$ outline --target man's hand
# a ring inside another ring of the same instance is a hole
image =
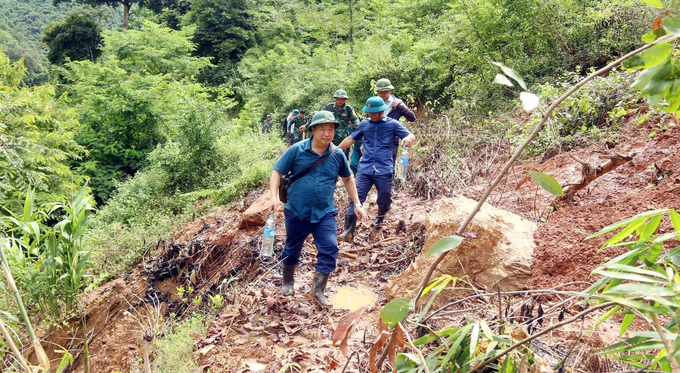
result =
[[[355,211],[355,214],[359,220],[366,220],[368,219],[368,215],[367,213],[362,206],[355,206],[354,213]]]
[[[300,126],[299,129],[302,133],[303,132],[306,130],[306,126]]]
[[[272,198],[270,201],[270,215],[274,215],[278,207],[279,201],[277,198]]]
[[[398,100],[395,100],[391,103],[391,107],[395,108],[399,105],[399,101]]]
[[[411,147],[415,141],[415,136],[414,136],[411,134],[402,140],[402,146],[407,147]]]

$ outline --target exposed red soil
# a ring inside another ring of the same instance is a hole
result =
[[[207,294],[223,294],[226,304],[218,313],[205,336],[199,336],[193,354],[205,372],[256,370],[264,363],[267,372],[277,372],[285,363],[298,362],[309,371],[341,370],[346,360],[329,340],[339,321],[349,311],[336,309],[322,310],[307,298],[315,259],[312,238],[308,239],[296,276],[295,295],[289,298],[279,297],[280,275],[278,263],[263,263],[257,258],[262,227],[240,223],[241,215],[265,190],[258,190],[241,202],[191,222],[175,234],[173,242],[160,243],[158,256],[115,281],[87,295],[83,306],[87,313],[91,372],[141,372],[141,329],[138,320],[148,320],[155,312],[180,314],[197,309],[208,310]],[[620,250],[597,251],[604,239],[583,240],[589,235],[609,224],[647,210],[661,208],[680,208],[680,173],[679,130],[673,127],[648,140],[647,135],[659,127],[652,121],[639,126],[625,124],[620,139],[610,150],[620,153],[637,153],[632,161],[601,177],[571,200],[562,202],[556,211],[550,212],[551,197],[525,177],[527,169],[549,173],[563,184],[579,178],[581,167],[568,156],[575,155],[594,164],[601,163],[590,146],[555,155],[546,160],[533,159],[516,166],[490,198],[491,203],[541,223],[534,236],[536,245],[531,278],[526,285],[531,289],[546,289],[573,282],[567,289],[580,290],[593,280],[588,276],[596,266],[616,255]],[[350,340],[358,348],[369,349],[377,335],[375,326],[381,306],[385,304],[384,290],[386,278],[405,269],[423,245],[423,225],[432,201],[410,197],[408,188],[396,185],[394,210],[383,229],[372,228],[368,222],[362,224],[354,247],[343,242],[337,268],[329,281],[328,296],[334,295],[343,284],[364,289],[376,295],[378,301],[367,308]],[[497,307],[490,301],[474,300],[460,306],[457,311],[432,318],[431,327],[455,324],[465,316],[493,317]],[[78,357],[75,372],[82,372],[82,328],[77,320],[71,320],[72,330],[63,329],[43,336],[47,343],[65,346]],[[551,334],[548,346],[568,349],[579,332],[578,328]],[[338,191],[338,227],[342,226],[346,202],[344,191]],[[482,195],[485,184],[479,184],[460,191],[474,198]],[[589,346],[600,346],[609,341],[604,334],[586,339]],[[600,360],[587,360],[591,372],[603,369]],[[193,287],[193,292],[180,297],[176,292],[179,286]],[[279,211],[277,235],[284,236],[282,215]],[[510,315],[517,313],[521,304],[512,304]],[[282,250],[280,239],[275,249],[275,256]],[[566,310],[566,315],[578,313],[575,307]],[[160,306],[156,310],[154,299],[161,299]],[[51,359],[59,359],[59,354],[50,352]],[[355,364],[346,371],[358,371]],[[198,304],[192,301],[198,297],[203,300]]]

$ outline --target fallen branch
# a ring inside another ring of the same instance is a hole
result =
[[[575,193],[585,188],[593,181],[599,177],[613,170],[619,166],[624,164],[631,160],[635,154],[628,155],[624,155],[613,153],[608,153],[600,157],[603,158],[608,158],[608,161],[598,166],[594,166],[587,162],[582,160],[576,156],[570,155],[571,158],[583,166],[580,182],[570,184],[564,188],[564,196],[556,197],[555,202],[573,197]]]

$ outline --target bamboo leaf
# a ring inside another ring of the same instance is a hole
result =
[[[539,184],[542,188],[550,193],[555,196],[565,196],[562,188],[558,181],[546,174],[538,172],[532,171],[527,172],[535,182]]]
[[[602,294],[607,295],[615,294],[619,295],[636,295],[648,297],[655,296],[663,296],[661,297],[670,296],[674,296],[675,292],[663,287],[651,285],[635,283],[626,283],[613,287],[609,289]]]
[[[617,229],[641,218],[648,218],[660,214],[664,214],[674,210],[668,209],[660,209],[656,210],[653,210],[642,213],[609,225],[598,232],[586,238],[587,239],[593,238],[607,233]]]
[[[680,232],[680,214],[677,213],[679,212],[674,211],[669,214],[672,224],[673,227],[675,231]]]
[[[472,330],[471,335],[471,341],[470,345],[469,358],[471,359],[474,355],[478,343],[479,337],[480,327],[479,323],[475,323]]]
[[[639,274],[645,276],[650,276],[660,278],[664,283],[667,278],[665,275],[658,272],[647,269],[635,267],[636,266],[615,263],[613,264],[605,264],[601,266],[607,268],[615,270],[624,271],[627,273],[634,273]],[[659,281],[648,280],[647,282],[657,282]],[[598,270],[596,269],[594,272]]]
[[[624,317],[620,327],[620,336],[622,337],[629,327],[634,319],[635,319],[635,314],[631,313],[627,313]]]
[[[661,308],[652,306],[648,304],[641,301],[633,300],[620,297],[606,295],[605,298],[609,300],[613,301],[622,305],[639,311],[646,312],[662,313],[665,311]]]
[[[639,219],[630,224],[629,226],[623,229],[618,233],[603,244],[602,248],[612,244],[614,244],[626,238],[632,233],[640,226],[645,223],[646,218],[639,218]]]
[[[663,215],[659,215],[650,219],[648,223],[643,227],[641,232],[640,235],[640,239],[643,240],[649,237],[655,232],[659,225],[663,217]]]

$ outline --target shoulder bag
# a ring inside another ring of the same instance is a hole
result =
[[[322,163],[335,151],[336,147],[333,145],[328,153],[317,160],[313,166],[303,173],[299,175],[291,176],[291,172],[281,178],[279,186],[279,198],[281,202],[286,203],[287,201],[287,193],[288,187],[298,180],[310,173]]]

